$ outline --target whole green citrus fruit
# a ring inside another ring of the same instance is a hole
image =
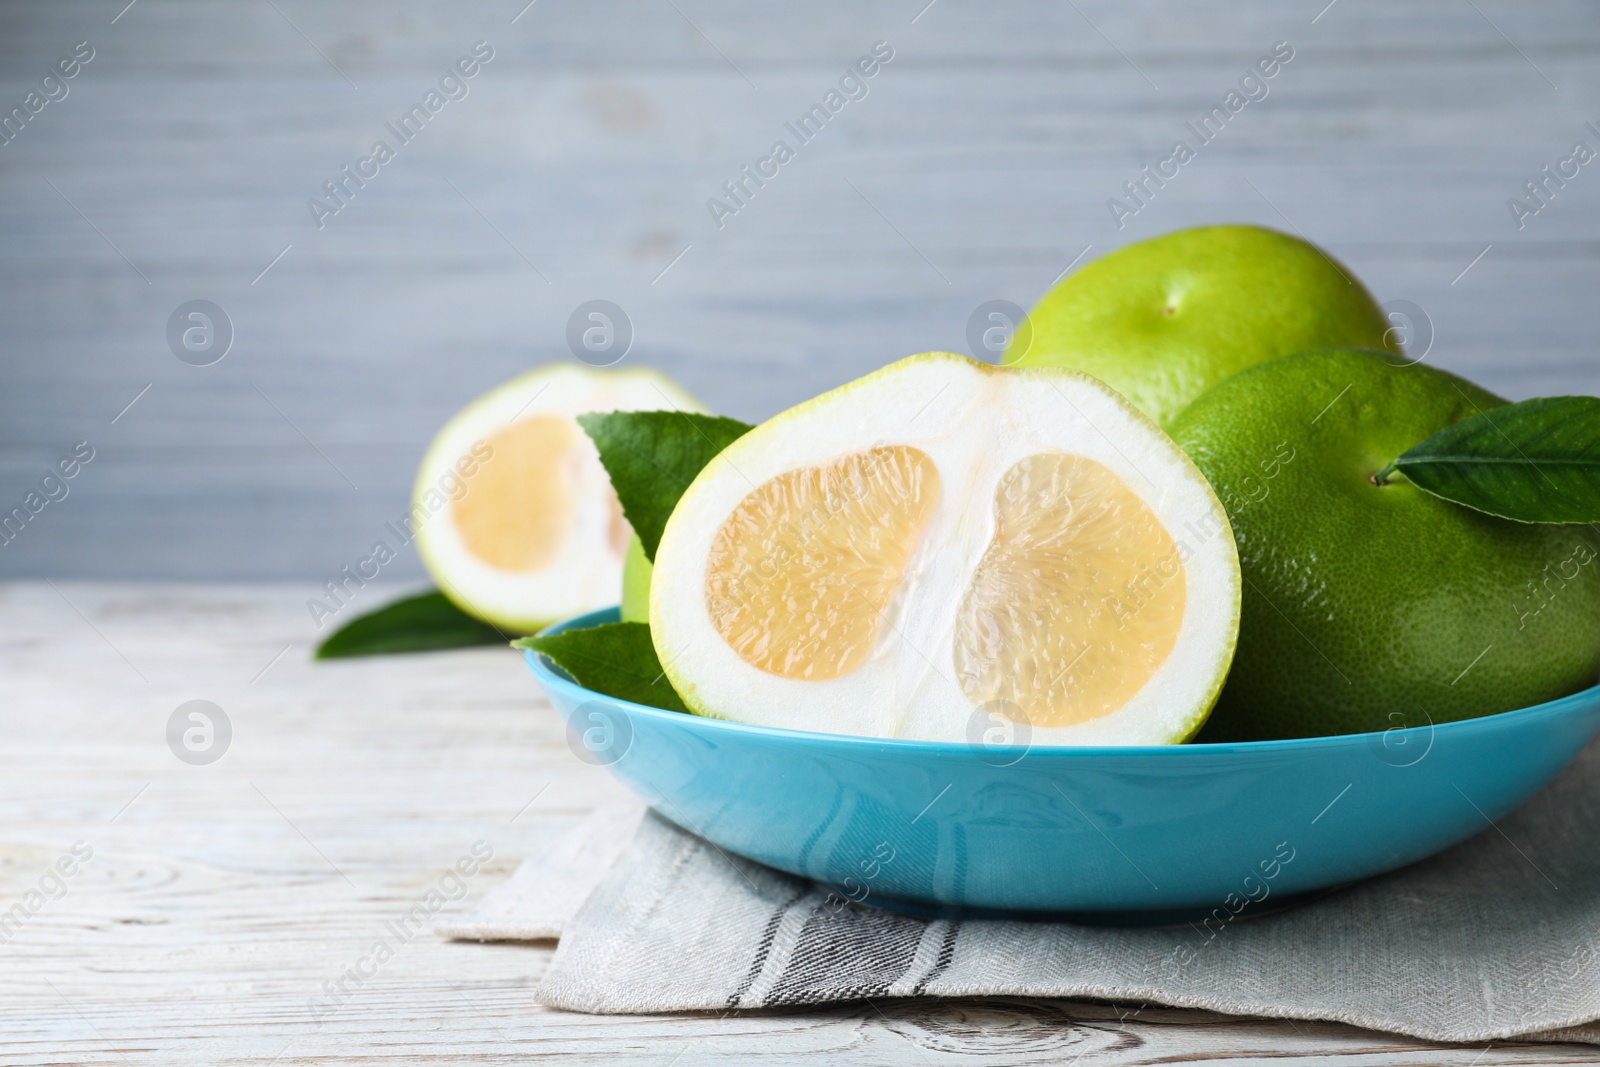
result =
[[[1050,291],[1029,315],[1029,329],[1018,329],[1001,362],[1018,366],[1061,366],[1082,370],[1108,383],[1163,426],[1204,390],[1238,371],[1273,358],[1305,350],[1350,345],[1394,349],[1388,319],[1361,283],[1316,246],[1284,234],[1255,226],[1227,225],[1184,230],[1132,244],[1085,266]]]
[[[1288,356],[1241,372],[1204,393],[1173,422],[1171,434],[1212,482],[1233,523],[1244,581],[1241,626],[1232,672],[1199,741],[1250,740],[1365,732],[1463,719],[1528,706],[1568,694],[1594,682],[1600,667],[1600,538],[1591,527],[1515,523],[1431,496],[1394,473],[1381,485],[1373,480],[1395,457],[1447,425],[1504,401],[1461,378],[1373,350],[1343,349]]]

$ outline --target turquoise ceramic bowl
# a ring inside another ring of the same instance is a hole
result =
[[[831,885],[854,900],[911,910],[1073,914],[1085,919],[1144,922],[1219,908],[1260,908],[1404,866],[1484,830],[1551,780],[1600,729],[1600,686],[1542,705],[1472,720],[1370,734],[1264,742],[1137,747],[1008,747],[875,739],[755,727],[641,706],[585,690],[531,651],[527,664],[568,724],[568,740],[579,757],[607,767],[662,816],[733,853]],[[617,620],[614,609],[574,619],[547,632]]]

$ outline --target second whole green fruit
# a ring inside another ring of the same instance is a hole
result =
[[[1200,397],[1172,424],[1171,434],[1212,482],[1233,523],[1244,579],[1241,627],[1233,669],[1200,741],[1254,740],[1382,731],[1476,717],[1552,700],[1592,684],[1600,670],[1600,539],[1589,526],[1516,523],[1430,496],[1398,474],[1374,481],[1394,458],[1437,431],[1505,401],[1461,378],[1429,367],[1400,365],[1385,352],[1345,349],[1288,356],[1234,375]]]
[[[1058,366],[1082,370],[1106,382],[1164,427],[1206,389],[1234,373],[1276,357],[1313,349],[1354,345],[1397,350],[1386,315],[1359,281],[1314,244],[1254,225],[1222,225],[1183,230],[1132,244],[1083,267],[1049,291],[1030,314],[1027,329],[1018,329],[1001,362],[1017,366]]]

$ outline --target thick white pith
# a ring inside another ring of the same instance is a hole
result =
[[[1184,555],[1188,596],[1178,637],[1171,654],[1136,694],[1116,711],[1078,725],[1032,730],[1035,744],[1141,744],[1180,741],[1198,727],[1220,688],[1236,639],[1240,582],[1235,547],[1222,509],[1203,478],[1168,438],[1101,383],[1079,373],[1053,369],[999,371],[947,353],[912,357],[779,416],[742,438],[709,465],[678,504],[658,550],[650,600],[654,640],[668,674],[688,704],[705,714],[761,725],[860,735],[952,741],[967,740],[975,708],[956,682],[952,649],[957,610],[975,568],[995,536],[994,490],[1004,473],[1025,457],[1051,452],[1085,456],[1112,470],[1156,514]],[[724,641],[712,624],[705,598],[706,562],[719,527],[753,488],[788,471],[818,465],[880,445],[907,445],[929,454],[940,473],[941,495],[887,608],[872,652],[859,668],[823,682],[785,679],[750,666]]]

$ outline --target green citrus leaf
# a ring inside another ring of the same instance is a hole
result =
[[[526,637],[513,643],[514,647],[533,650],[549,657],[579,685],[605,695],[670,711],[685,712],[689,711],[666,678],[653,644],[648,625],[641,623],[611,623],[544,636]]]
[[[680,497],[703,467],[718,453],[753,427],[733,419],[672,411],[598,413],[579,415],[577,421],[594,441],[612,483],[625,517],[638,535],[648,558],[652,561],[667,520]]]
[[[1432,494],[1485,513],[1525,523],[1584,523],[1600,521],[1600,397],[1569,396],[1533,399],[1483,411],[1430,436],[1398,458],[1392,466],[1419,487]]]
[[[315,658],[324,659],[446,649],[506,643],[509,637],[496,628],[465,613],[441,593],[436,591],[394,602],[353,620],[329,636],[317,649]]]

